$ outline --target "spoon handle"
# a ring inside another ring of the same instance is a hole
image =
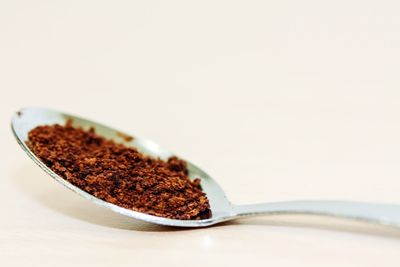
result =
[[[392,226],[400,227],[400,205],[370,203],[343,201],[309,200],[311,201],[293,201],[257,204],[245,205],[239,205],[234,207],[235,216],[239,217],[244,216],[250,216],[274,214],[308,214],[328,216],[352,219]]]

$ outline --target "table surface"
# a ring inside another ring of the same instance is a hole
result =
[[[16,1],[0,2],[0,122],[4,129],[0,131],[0,198],[2,213],[0,224],[0,261],[3,266],[122,266],[170,266],[174,264],[195,266],[261,264],[275,266],[399,266],[400,231],[392,228],[325,218],[300,216],[278,216],[250,218],[204,229],[183,230],[147,224],[115,214],[94,205],[62,187],[37,167],[17,145],[9,128],[10,119],[14,111],[26,106],[50,107],[93,119],[133,134],[150,138],[207,170],[221,185],[233,203],[249,203],[301,199],[336,199],[399,203],[400,164],[400,21],[398,1],[159,1]]]

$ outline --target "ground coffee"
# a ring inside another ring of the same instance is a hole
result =
[[[57,125],[39,126],[30,131],[27,143],[29,147],[48,167],[71,183],[85,191],[99,198],[122,207],[149,214],[164,217],[178,219],[202,219],[211,217],[209,201],[200,186],[200,179],[190,180],[185,162],[175,157],[170,157],[167,162],[146,156],[135,149],[104,138],[96,134],[94,129],[85,130],[81,128],[73,127],[70,121],[65,126]]]

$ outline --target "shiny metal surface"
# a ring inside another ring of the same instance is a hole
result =
[[[42,161],[35,156],[25,143],[28,136],[28,132],[36,126],[48,124],[63,124],[69,119],[73,119],[73,125],[85,128],[94,127],[97,133],[103,136],[136,148],[145,154],[163,159],[170,157],[173,153],[161,147],[153,141],[135,136],[133,140],[128,142],[124,140],[122,132],[92,121],[53,110],[40,108],[24,108],[13,115],[11,126],[15,137],[22,148],[32,160],[54,179],[69,189],[100,206],[110,209],[115,212],[137,219],[157,224],[180,227],[202,227],[241,217],[248,216],[275,214],[306,214],[339,217],[400,227],[400,205],[338,201],[317,200],[303,201],[294,201],[246,205],[233,205],[226,197],[221,187],[205,172],[187,160],[190,178],[201,178],[203,189],[209,198],[212,211],[212,218],[204,220],[177,220],[158,217],[126,209],[99,199],[89,194],[68,182],[48,168]]]

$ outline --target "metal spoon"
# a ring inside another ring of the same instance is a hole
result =
[[[157,144],[149,140],[137,137],[127,142],[126,134],[101,124],[89,120],[52,110],[40,108],[26,108],[17,112],[12,119],[12,130],[19,144],[32,160],[54,179],[63,185],[85,198],[103,207],[110,209],[115,212],[137,219],[157,224],[181,227],[203,227],[246,216],[278,214],[308,214],[329,216],[360,220],[375,223],[400,227],[400,205],[365,203],[357,202],[316,200],[280,202],[248,205],[234,205],[228,200],[220,186],[207,174],[202,170],[188,161],[189,177],[194,178],[199,177],[204,191],[209,199],[212,211],[212,217],[204,220],[180,220],[164,218],[150,215],[123,208],[95,197],[89,194],[65,180],[50,169],[38,158],[32,152],[26,144],[29,131],[39,125],[54,124],[65,124],[68,119],[72,119],[74,125],[85,128],[94,127],[97,133],[103,136],[136,148],[143,153],[155,157],[166,159],[173,155],[170,151],[162,148]]]

